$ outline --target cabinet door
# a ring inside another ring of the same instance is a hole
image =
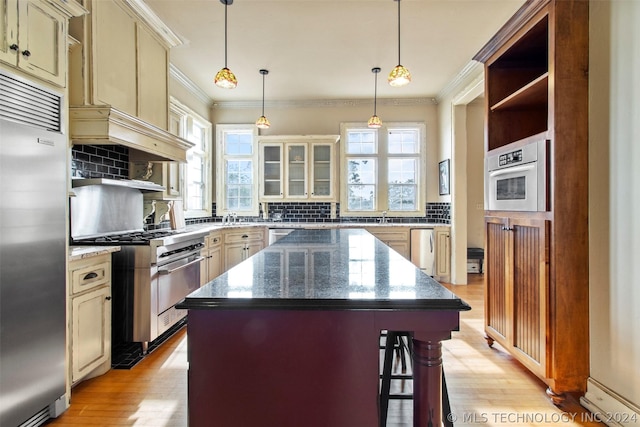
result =
[[[283,199],[283,148],[282,144],[264,144],[261,148],[261,152],[262,160],[261,164],[262,168],[262,180],[261,197],[265,199]]]
[[[436,250],[436,254],[435,275],[439,277],[448,277],[450,274],[451,251],[450,250],[450,232],[447,230],[435,230]]]
[[[72,335],[71,340],[72,382],[76,382],[109,359],[111,350],[111,315],[110,286],[104,287],[84,294],[77,297],[72,298]]]
[[[307,144],[300,144],[290,143],[292,144],[287,144],[285,149],[286,153],[286,197],[291,198],[307,198],[308,194],[307,183]]]
[[[260,241],[252,241],[247,244],[245,259],[252,256],[263,249],[264,247],[264,242]]]
[[[311,184],[311,191],[310,198],[315,199],[332,199],[336,196],[334,188],[335,184],[334,179],[333,150],[334,144],[312,144],[311,149],[311,157],[312,155],[310,176]]]
[[[531,369],[541,375],[546,376],[545,366],[546,358],[546,317],[548,301],[548,255],[546,222],[541,220],[522,220],[510,220],[509,232],[512,242],[512,263],[511,267],[512,277],[513,319],[513,330],[512,345],[526,356],[522,362]]]
[[[19,52],[17,56],[17,66],[23,69],[37,77],[54,83],[62,87],[66,86],[66,65],[67,51],[66,28],[67,22],[66,18],[44,3],[37,1],[18,1],[18,8],[19,23],[18,28],[18,40]]]
[[[512,310],[510,299],[511,293],[507,286],[507,278],[510,255],[507,251],[507,239],[508,235],[505,231],[506,219],[492,217],[485,220],[486,243],[485,254],[485,270],[486,284],[485,311],[486,327],[492,337],[503,344],[508,336],[510,336],[511,323],[509,319],[509,314]]]
[[[94,102],[106,104],[133,116],[137,115],[137,100],[136,24],[133,18],[117,2],[96,0],[91,3],[93,8],[92,21],[94,32],[93,41],[95,45],[95,51],[93,61],[95,96]]]
[[[0,0],[0,60],[16,67],[19,47],[18,42],[18,9],[17,0]]]
[[[245,259],[246,248],[245,243],[234,243],[225,245],[225,271],[230,269],[241,262]]]
[[[169,103],[168,94],[168,50],[158,41],[152,35],[144,26],[137,24],[137,29],[138,77],[138,117],[164,130],[168,130],[168,107]]]
[[[208,281],[212,280],[219,276],[222,272],[222,248],[219,244],[218,246],[210,250],[208,256],[207,260],[208,268]]]

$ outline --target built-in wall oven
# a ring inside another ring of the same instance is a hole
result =
[[[512,149],[500,150],[496,153],[485,157],[485,208],[489,210],[520,211],[546,211],[548,207],[548,140],[540,140]]]

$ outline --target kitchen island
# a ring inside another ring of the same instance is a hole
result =
[[[381,330],[408,331],[413,334],[414,410],[414,426],[440,425],[442,420],[441,380],[442,376],[441,341],[450,338],[451,332],[459,329],[459,312],[471,309],[468,305],[365,230],[353,229],[297,230],[231,269],[186,297],[177,307],[188,309],[188,396],[189,426],[267,426],[346,427],[378,425],[379,341]]]

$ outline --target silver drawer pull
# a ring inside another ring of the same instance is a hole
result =
[[[194,260],[186,264],[185,264],[173,269],[169,269],[159,268],[158,271],[159,274],[170,274],[176,271],[178,271],[196,263],[198,263],[205,259],[204,257],[199,257]]]

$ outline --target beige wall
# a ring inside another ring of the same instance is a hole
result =
[[[590,323],[590,380],[584,403],[603,411],[636,412],[637,420],[627,425],[640,425],[640,171],[640,1],[598,0],[590,2],[590,181],[590,255],[589,259]]]
[[[467,194],[467,246],[471,247],[484,248],[484,99],[477,99],[467,105],[467,178],[466,182]]]

